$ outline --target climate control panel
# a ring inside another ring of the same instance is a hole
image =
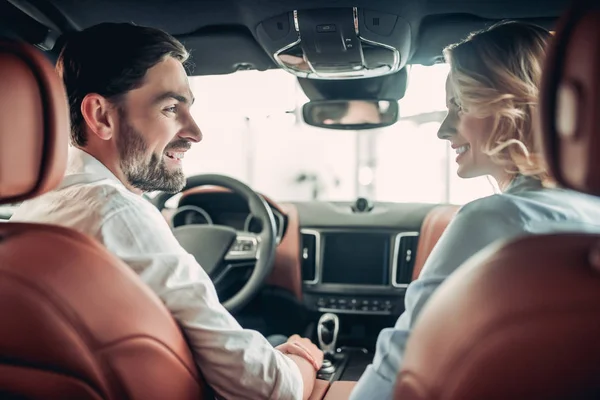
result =
[[[403,297],[362,296],[322,295],[324,294],[305,294],[304,299],[306,305],[313,311],[349,314],[389,315],[400,314],[403,309]]]

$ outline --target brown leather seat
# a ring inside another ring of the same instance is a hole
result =
[[[444,400],[497,399],[599,399],[600,392],[600,236],[582,233],[533,236],[494,246],[467,262],[440,287],[423,311],[408,342],[402,370],[397,380],[395,398],[403,400],[428,399]],[[595,195],[600,195],[600,36],[600,5],[589,2],[586,11],[581,4],[573,8],[562,20],[546,66],[541,106],[544,149],[553,174],[561,185]]]
[[[92,239],[71,230],[53,226],[10,223],[0,223],[0,398],[50,399],[54,398],[101,399],[203,399],[206,391],[182,334],[161,301],[141,282],[131,269],[111,255]],[[69,126],[66,96],[61,83],[48,62],[34,48],[2,40],[0,44],[0,181],[0,204],[16,202],[44,193],[57,185],[64,174]]]
[[[412,280],[416,280],[419,276],[424,265],[427,259],[443,233],[460,208],[459,206],[453,205],[441,205],[432,209],[426,216],[421,227],[413,272]]]

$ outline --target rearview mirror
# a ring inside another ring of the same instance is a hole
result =
[[[306,123],[312,126],[330,129],[359,130],[371,129],[389,126],[397,122],[399,114],[398,102],[394,100],[321,100],[306,103],[303,107],[303,118]]]

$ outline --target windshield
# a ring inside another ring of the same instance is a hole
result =
[[[365,131],[337,131],[308,126],[302,120],[300,112],[302,105],[308,101],[293,75],[280,70],[238,72],[230,75],[190,77],[190,82],[196,101],[193,112],[204,136],[203,141],[193,146],[184,159],[184,170],[188,176],[203,173],[217,173],[232,176],[246,183],[255,190],[279,201],[352,201],[361,195],[376,201],[441,203],[448,202],[461,204],[493,193],[494,189],[487,177],[465,180],[456,177],[455,155],[446,141],[439,140],[435,134],[446,112],[444,86],[448,68],[447,63],[432,66],[411,66],[409,73],[409,83],[405,97],[399,103],[401,121],[390,127]]]
[[[445,63],[432,66],[415,65],[410,67],[408,85],[405,97],[399,102],[400,121],[390,127],[365,131],[341,131],[311,127],[303,122],[300,113],[302,105],[308,101],[294,76],[282,70],[246,71],[227,75],[190,77],[190,83],[196,99],[192,112],[203,133],[203,141],[193,146],[184,159],[184,170],[187,176],[203,173],[219,173],[237,178],[256,190],[278,201],[354,201],[359,195],[376,201],[442,203],[464,204],[474,199],[492,194],[495,190],[487,178],[461,179],[456,176],[455,155],[446,141],[438,140],[436,133],[445,114],[445,81],[449,68]],[[0,221],[11,215],[12,206],[0,206]]]

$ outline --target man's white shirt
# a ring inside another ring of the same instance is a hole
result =
[[[131,192],[99,161],[80,149],[70,147],[67,173],[58,189],[21,204],[10,221],[32,222],[64,226],[94,237],[112,253],[129,265],[160,298],[184,330],[196,361],[203,375],[219,397],[237,399],[301,399],[303,394],[302,378],[296,363],[273,347],[260,333],[242,328],[226,309],[221,305],[211,280],[195,259],[181,247],[161,213],[150,203],[141,196]]]

